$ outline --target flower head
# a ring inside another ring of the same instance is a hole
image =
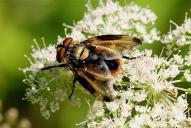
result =
[[[101,1],[100,2],[99,6],[94,9],[93,7],[92,9],[91,3],[87,3],[87,6],[88,12],[84,15],[83,19],[79,21],[72,27],[72,32],[68,35],[79,41],[84,40],[90,37],[99,35],[112,34],[122,34],[131,35],[143,39],[145,43],[151,43],[155,41],[160,39],[159,34],[158,36],[159,33],[155,27],[153,27],[157,18],[157,17],[150,9],[146,8],[142,8],[139,6],[133,3],[131,3],[125,6],[121,6],[118,2],[114,2],[111,0],[106,1],[105,3]]]
[[[191,50],[184,56],[179,50],[182,45],[189,44],[190,23],[190,19],[186,19],[185,23],[174,30],[170,32],[161,39],[158,30],[154,27],[157,16],[148,8],[143,8],[133,3],[122,6],[117,2],[110,0],[104,2],[100,0],[99,7],[93,8],[90,2],[86,5],[87,11],[82,19],[72,26],[69,27],[72,32],[66,35],[72,37],[76,41],[81,41],[93,36],[109,34],[123,34],[137,37],[143,40],[143,43],[152,43],[159,40],[162,41],[167,49],[168,56],[156,55],[152,55],[152,50],[144,49],[143,51],[135,50],[124,54],[127,56],[132,56],[136,58],[131,60],[124,60],[124,69],[121,74],[114,78],[115,80],[114,86],[118,95],[115,100],[111,102],[107,102],[96,100],[92,106],[91,106],[85,122],[81,123],[84,126],[91,128],[103,128],[110,127],[108,128],[128,127],[132,128],[139,127],[178,127],[189,126],[189,115],[187,111],[188,106],[186,94],[179,95],[179,90],[186,92],[191,91],[188,89],[177,87],[178,82],[190,82],[190,78]],[[49,118],[50,114],[59,110],[59,104],[65,100],[69,94],[70,87],[66,85],[71,82],[71,72],[58,69],[53,69],[46,72],[39,71],[42,67],[57,64],[55,57],[56,52],[53,45],[52,47],[51,45],[42,49],[34,49],[32,54],[33,61],[29,60],[31,62],[31,66],[23,70],[26,76],[24,82],[28,84],[28,88],[26,90],[26,95],[25,99],[33,103],[39,103],[41,112],[44,117]],[[79,98],[74,97],[72,100],[78,107]],[[59,36],[58,42],[62,41]],[[67,27],[69,25],[63,25]]]

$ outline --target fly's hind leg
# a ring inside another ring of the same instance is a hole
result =
[[[70,95],[69,94],[69,98],[70,100],[72,96],[75,88],[75,84],[77,81],[76,77],[75,76],[73,82],[72,91]]]

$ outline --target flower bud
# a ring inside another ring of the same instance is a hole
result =
[[[19,128],[31,128],[31,123],[28,119],[24,118],[19,122],[18,127]]]
[[[6,113],[6,114],[5,118],[7,123],[11,125],[12,125],[17,121],[19,114],[18,110],[15,108],[10,108]]]

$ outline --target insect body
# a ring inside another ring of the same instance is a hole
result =
[[[78,44],[74,44],[72,38],[65,38],[62,43],[57,46],[57,57],[56,55],[57,60],[61,65],[46,67],[41,70],[45,70],[56,67],[63,67],[68,66],[74,75],[73,88],[70,97],[72,96],[75,86],[75,84],[77,81],[87,90],[101,100],[107,101],[111,101],[115,99],[115,95],[113,87],[114,81],[114,77],[118,76],[122,72],[123,62],[123,58],[132,59],[127,57],[123,56],[123,51],[128,49],[129,50],[136,46],[140,45],[141,41],[138,38],[125,35],[103,35],[97,36],[83,41]]]

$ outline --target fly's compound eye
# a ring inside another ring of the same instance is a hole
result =
[[[65,48],[63,47],[57,47],[57,53],[56,58],[59,63],[62,62],[63,59],[65,55]]]
[[[73,40],[72,38],[68,37],[69,38],[65,38],[61,44],[57,45],[57,52],[56,59],[60,64],[66,55],[66,51],[67,52],[69,46]]]
[[[73,39],[70,37],[68,37],[63,40],[63,45],[67,47],[72,43]]]

